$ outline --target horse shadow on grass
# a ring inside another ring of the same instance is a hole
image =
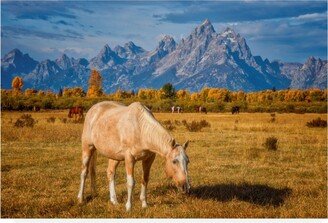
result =
[[[230,201],[234,199],[247,202],[258,205],[265,206],[272,206],[277,207],[283,204],[286,198],[291,194],[292,190],[288,188],[277,189],[266,185],[257,184],[251,185],[253,184],[244,183],[239,185],[235,184],[223,184],[207,185],[203,185],[192,188],[191,187],[190,196],[200,199],[209,199],[217,201],[225,202]]]

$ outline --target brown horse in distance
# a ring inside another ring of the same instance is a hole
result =
[[[68,116],[69,118],[73,118],[74,116],[74,120],[77,121],[82,120],[83,118],[83,107],[79,106],[73,106],[75,107],[71,107],[69,111]]]

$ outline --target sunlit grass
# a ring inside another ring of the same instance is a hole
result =
[[[109,202],[108,191],[108,183],[106,177],[107,159],[98,155],[97,168],[97,180],[98,196],[83,205],[78,205],[76,197],[78,192],[81,163],[80,138],[83,124],[63,123],[57,118],[67,116],[66,112],[52,111],[31,114],[38,122],[34,128],[14,128],[13,123],[23,114],[19,112],[2,112],[1,185],[1,217],[23,217],[27,218],[52,217],[74,218],[87,217],[100,218],[113,217],[157,217],[161,218],[172,217],[200,218],[279,217],[327,217],[327,128],[307,128],[306,123],[318,117],[326,120],[326,114],[276,114],[275,122],[270,122],[271,118],[270,113],[243,113],[236,115],[225,113],[193,114],[185,113],[181,114],[159,113],[154,115],[160,120],[198,121],[205,119],[212,126],[204,128],[199,132],[190,132],[182,125],[177,125],[171,134],[181,143],[191,139],[187,152],[191,162],[189,167],[192,189],[190,196],[180,194],[171,184],[164,174],[164,159],[157,156],[151,171],[148,195],[149,208],[142,210],[139,198],[141,175],[141,163],[137,163],[136,172],[136,187],[134,195],[134,205],[131,213],[125,213],[126,193],[124,163],[119,164],[117,178],[117,191],[119,204],[116,208]],[[272,136],[278,139],[278,151],[269,151],[263,145],[266,139]],[[46,119],[52,116],[56,117],[55,123],[48,123]],[[87,181],[87,195],[89,195],[89,181]]]

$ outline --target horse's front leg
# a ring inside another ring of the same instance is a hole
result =
[[[133,156],[128,152],[125,157],[125,165],[127,176],[127,184],[128,196],[126,206],[126,211],[130,211],[132,207],[132,198],[135,181],[134,183],[134,166],[136,161],[135,160]]]
[[[147,206],[146,192],[149,179],[150,169],[153,162],[155,158],[155,154],[153,154],[145,160],[142,161],[143,173],[143,178],[141,188],[140,199],[142,203],[142,208],[146,208]]]

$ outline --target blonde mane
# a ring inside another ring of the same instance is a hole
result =
[[[172,145],[175,141],[173,137],[170,134],[155,118],[148,108],[140,104],[139,104],[138,108],[140,112],[139,115],[139,120],[141,128],[141,133],[144,138],[146,142],[151,143],[155,148],[156,146],[156,151],[163,156],[167,156],[166,155],[170,150]]]

